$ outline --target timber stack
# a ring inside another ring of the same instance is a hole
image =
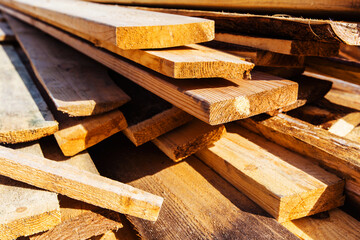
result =
[[[158,239],[360,239],[360,24],[356,20],[360,13],[360,1],[289,1],[121,0],[0,0],[0,202],[0,239]]]

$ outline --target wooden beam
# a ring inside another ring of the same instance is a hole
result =
[[[5,22],[0,22],[0,42],[4,42],[13,41],[15,40],[15,37],[13,32],[10,28],[8,24]]]
[[[329,215],[325,217],[308,217],[287,222],[281,224],[301,239],[315,240],[318,239],[344,239],[355,240],[359,238],[360,232],[360,223],[355,219],[339,209],[335,209],[323,214],[324,215]]]
[[[310,41],[290,40],[270,38],[258,37],[254,36],[238,35],[227,33],[216,33],[215,38],[216,41],[224,42],[256,48],[278,53],[291,55],[310,56],[323,56],[321,57],[338,56],[340,46],[339,43],[328,43],[316,41]]]
[[[129,126],[122,131],[137,147],[147,142],[192,120],[192,116],[181,110],[136,84],[113,71],[110,71],[109,74],[119,87],[129,94],[132,100],[121,108],[121,110],[124,114],[128,125]]]
[[[280,9],[276,9],[275,15],[260,15],[236,13],[230,13],[222,11],[208,11],[181,9],[158,8],[138,7],[133,7],[138,9],[152,11],[195,17],[199,17],[214,20],[215,24],[216,32],[229,32],[247,35],[254,35],[266,37],[271,37],[283,39],[306,40],[332,42],[339,42],[350,45],[360,45],[359,27],[357,22],[346,22],[342,21],[314,19],[299,17],[293,17],[286,15],[278,14]],[[326,18],[330,17],[327,13]]]
[[[224,125],[211,126],[197,119],[196,119],[170,132],[160,136],[152,141],[158,148],[162,151],[171,159],[176,162],[180,161],[190,156],[200,150],[210,145],[220,139],[222,135],[226,132]]]
[[[121,49],[114,45],[107,43],[102,43],[100,46],[114,53],[137,63],[167,76],[175,78],[210,78],[214,77],[233,78],[242,78],[246,77],[254,66],[253,64],[245,61],[241,58],[196,44],[189,44],[185,46],[178,47],[167,49],[137,50],[139,49],[127,50]],[[62,28],[78,36],[88,40],[94,43],[98,46],[101,41],[85,34],[81,34],[75,31],[71,31],[67,28],[61,25]],[[22,16],[26,18],[27,16],[19,12],[11,10],[17,17]]]
[[[59,27],[63,27],[72,32],[77,32],[98,40],[98,46],[103,42],[114,45],[123,49],[138,49],[161,48],[180,46],[200,42],[208,41],[214,39],[214,22],[210,20],[158,13],[126,8],[118,6],[104,5],[73,0],[58,1],[54,0],[36,0],[32,1],[24,0],[1,0],[0,3]],[[82,12],[77,10],[82,8]]]
[[[356,2],[348,0],[341,2],[342,3],[332,0],[327,0],[320,3],[309,0],[302,0],[288,1],[282,0],[274,1],[260,0],[255,2],[251,1],[237,0],[221,0],[217,1],[205,0],[185,0],[180,2],[171,0],[87,0],[87,1],[107,3],[114,3],[138,5],[145,5],[183,7],[192,8],[223,9],[240,10],[244,12],[250,11],[271,12],[277,13],[281,12],[290,13],[298,13],[302,14],[306,13],[317,14],[330,14],[337,15],[346,13],[352,15],[358,14],[360,11]]]
[[[288,149],[309,157],[326,169],[345,179],[346,179],[345,192],[347,199],[352,201],[355,206],[360,207],[360,161],[359,157],[360,145],[345,138],[340,137],[325,130],[308,123],[284,114],[278,114],[277,116],[271,117],[262,116],[254,118],[238,121],[237,123],[246,128],[265,137],[274,142]]]
[[[198,157],[222,176],[278,220],[282,222],[307,216],[335,208],[342,205],[344,201],[343,193],[344,181],[327,172],[307,159],[260,137],[236,125],[226,125],[227,133],[217,142],[210,147],[196,153],[197,158]]]
[[[48,159],[27,154],[21,154],[9,148],[0,147],[0,162],[2,166],[0,170],[0,174],[19,181],[25,182],[31,185],[51,191],[104,208],[145,219],[155,221],[158,216],[163,199],[162,198],[113,180],[108,179],[86,171],[78,169],[74,167],[49,160]]]
[[[26,184],[22,183],[0,175],[0,214],[0,239],[8,240],[15,239],[22,236],[28,236],[37,233],[49,230],[57,225],[61,222],[61,217],[58,197],[57,194],[35,188]],[[43,156],[41,148],[38,142],[24,144],[12,145],[12,148],[16,149],[17,152],[22,152],[32,154],[39,156]]]
[[[351,108],[356,109],[359,111],[360,111],[360,97],[359,93],[356,93],[346,92],[342,90],[335,89],[331,89],[327,95],[324,97],[328,100],[337,104]]]
[[[188,113],[212,125],[215,125],[254,115],[279,108],[290,104],[296,101],[298,87],[296,83],[276,77],[260,73],[253,73],[251,78],[257,81],[237,80],[237,85],[229,81],[222,79],[199,79],[195,81],[188,81],[176,80],[155,74],[144,68],[130,63],[122,58],[96,48],[90,44],[53,27],[30,18],[23,18],[30,23],[51,35],[117,72],[134,82],[169,102]]]
[[[18,143],[36,140],[52,134],[58,130],[58,124],[54,119],[46,104],[29,75],[19,57],[12,46],[0,46],[0,53],[1,73],[0,84],[1,82],[0,95],[1,100],[0,109],[0,142],[5,143]]]
[[[6,15],[8,21],[15,33],[18,41],[31,63],[32,68],[42,86],[56,106],[57,110],[65,113],[71,116],[88,116],[110,111],[122,105],[131,99],[119,88],[116,85],[107,74],[107,69],[96,62],[79,53],[75,50],[32,27],[16,19]]]
[[[260,239],[265,236],[271,239],[294,239],[294,236],[273,219],[268,216],[263,210],[199,160],[192,156],[185,161],[175,163],[168,158],[152,144],[145,144],[136,148],[127,138],[121,135],[116,135],[91,149],[91,154],[100,171],[107,176],[130,184],[134,186],[160,195],[166,198],[162,207],[161,213],[156,223],[152,223],[133,217],[128,217],[139,232],[140,237],[147,239],[225,239],[237,236],[243,236],[254,239]]]

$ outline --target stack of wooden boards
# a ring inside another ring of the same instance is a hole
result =
[[[0,165],[0,239],[14,239],[24,236],[34,239],[228,239],[248,238],[255,239],[358,239],[360,235],[358,218],[360,211],[360,89],[357,85],[360,58],[355,54],[360,41],[358,23],[218,12],[105,5],[76,0],[0,0],[2,11],[0,57],[0,98]],[[357,9],[347,8],[340,10],[334,4],[332,12],[357,13]],[[138,1],[149,5],[158,3],[172,5],[167,1]],[[186,6],[202,6],[195,2]]]

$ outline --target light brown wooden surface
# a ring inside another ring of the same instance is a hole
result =
[[[66,0],[62,1],[50,0],[1,0],[0,3],[13,8],[61,28],[65,28],[73,33],[77,33],[89,37],[87,38],[98,40],[96,44],[100,46],[103,42],[114,45],[123,49],[137,49],[160,48],[179,46],[212,40],[214,36],[214,21],[160,13],[149,12],[133,9],[125,8],[118,6],[104,5],[74,0]]]
[[[61,222],[61,217],[58,197],[56,193],[51,193],[11,179],[1,175],[0,178],[0,239],[8,240],[17,238],[23,236],[28,236],[37,233],[49,230]],[[39,156],[44,156],[38,141],[32,143],[25,143],[11,146],[17,151],[32,154]]]
[[[7,20],[14,30],[18,40],[31,63],[33,69],[38,79],[56,106],[57,110],[64,112],[71,116],[88,116],[110,111],[122,105],[131,99],[119,88],[115,84],[110,78],[107,73],[107,69],[96,62],[79,53],[75,50],[43,33],[35,28],[7,15]]]
[[[221,139],[209,147],[196,153],[197,156],[222,176],[278,220],[282,222],[307,216],[335,208],[342,205],[344,201],[343,192],[344,182],[334,175],[327,172],[318,166],[312,163],[311,160],[298,155],[238,126],[230,124],[226,126],[227,132]]]
[[[355,142],[360,143],[360,126],[355,127],[351,132],[349,132],[346,136],[345,134],[345,138],[349,139]]]
[[[359,212],[360,208],[360,161],[359,157],[360,145],[345,138],[340,137],[325,130],[308,123],[284,114],[278,114],[277,116],[269,117],[264,116],[256,118],[242,120],[237,123],[250,130],[257,133],[282,146],[306,156],[313,158],[314,162],[318,162],[321,166],[343,178],[346,179],[345,192],[347,201],[351,202],[355,207],[353,211]]]
[[[229,43],[246,46],[252,47],[265,50],[279,53],[284,54],[292,55],[309,56],[323,56],[321,57],[337,56],[339,52],[339,43],[328,43],[316,41],[310,41],[288,40],[271,38],[255,37],[254,36],[238,35],[227,33],[216,33],[215,40],[217,41]]]
[[[163,196],[165,200],[157,222],[153,223],[136,218],[130,216],[130,220],[134,225],[143,239],[231,239],[235,236],[253,239],[294,239],[294,236],[268,215],[264,211],[200,161],[192,156],[185,161],[175,163],[169,159],[151,143],[136,147],[123,135],[115,135],[109,139],[90,149],[90,153],[101,174],[137,187]]]
[[[360,224],[358,221],[339,209],[335,209],[328,212],[329,216],[324,218],[316,218],[308,217],[287,222],[281,224],[301,239],[307,240],[328,239],[342,239],[355,240],[359,239],[360,233]]]
[[[10,28],[8,24],[5,22],[0,22],[0,42],[14,41],[15,39],[14,33],[13,32]]]
[[[162,198],[113,180],[99,176],[95,174],[67,165],[55,162],[44,158],[26,154],[21,154],[8,148],[0,147],[0,160],[2,167],[0,170],[0,174],[7,176],[19,181],[25,182],[29,184],[65,195],[74,199],[86,202],[101,207],[123,213],[154,221],[157,219],[163,199]]]
[[[200,150],[210,145],[214,142],[220,139],[222,135],[226,132],[225,127],[222,125],[212,126],[197,119],[195,119],[188,123],[171,131],[156,138],[152,142],[171,159],[176,162],[180,161],[190,156]]]
[[[214,125],[236,120],[279,108],[290,104],[296,101],[298,87],[296,83],[290,81],[260,73],[252,73],[252,81],[244,80],[237,80],[237,85],[231,82],[223,79],[199,79],[196,81],[190,81],[176,80],[155,74],[139,66],[136,66],[118,57],[93,47],[93,46],[62,31],[23,15],[19,15],[10,10],[1,8],[9,14],[15,14],[23,20],[28,22],[85,54],[98,61],[136,83],[190,114],[204,121]]]
[[[331,89],[327,95],[324,97],[328,100],[337,104],[351,108],[358,109],[356,110],[360,111],[360,97],[359,93],[356,93],[346,92],[342,90],[335,89]]]
[[[274,15],[258,15],[219,11],[209,11],[182,9],[157,8],[141,7],[133,7],[138,9],[168,13],[194,17],[200,17],[214,20],[215,24],[216,32],[229,32],[248,35],[258,35],[278,38],[283,39],[311,40],[315,41],[336,42],[340,42],[351,45],[359,45],[360,43],[359,27],[357,22],[352,22],[336,21],[333,19],[326,20],[329,16],[324,17],[324,20],[299,17],[294,17],[287,15],[280,14],[279,10],[277,9]],[[317,10],[319,8],[313,8]]]
[[[52,134],[58,130],[58,124],[54,119],[46,104],[29,75],[19,57],[12,46],[0,46],[0,61],[1,65],[0,70],[1,76],[0,81],[0,120],[0,142],[7,143],[15,143],[26,142],[39,139],[40,138]]]
[[[87,0],[87,1],[111,3],[132,4],[139,5],[143,4],[144,5],[166,6],[208,8],[230,9],[234,10],[251,11],[264,11],[277,13],[282,12],[291,13],[295,13],[332,14],[338,14],[342,13],[353,14],[357,14],[360,12],[357,1],[352,1],[348,0],[340,2],[333,0],[328,0],[319,2],[315,2],[308,0],[296,0],[292,1],[282,0],[274,0],[270,1],[264,0],[253,1],[237,0],[222,0],[218,1],[204,0],[185,0],[180,2],[172,0]]]
[[[118,110],[113,110],[113,111],[99,115],[89,117],[79,118],[70,118],[64,115],[56,114],[56,117],[60,124],[60,129],[54,135],[57,141],[60,148],[65,156],[73,156],[78,153],[96,144],[114,134],[120,131],[125,129],[127,126],[126,120],[123,114]]]

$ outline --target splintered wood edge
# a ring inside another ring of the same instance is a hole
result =
[[[59,130],[58,124],[55,120],[53,125],[52,123],[52,126],[39,128],[29,129],[19,130],[4,132],[0,132],[0,143],[13,144],[27,142],[37,140],[44,137],[49,136],[55,133]]]

